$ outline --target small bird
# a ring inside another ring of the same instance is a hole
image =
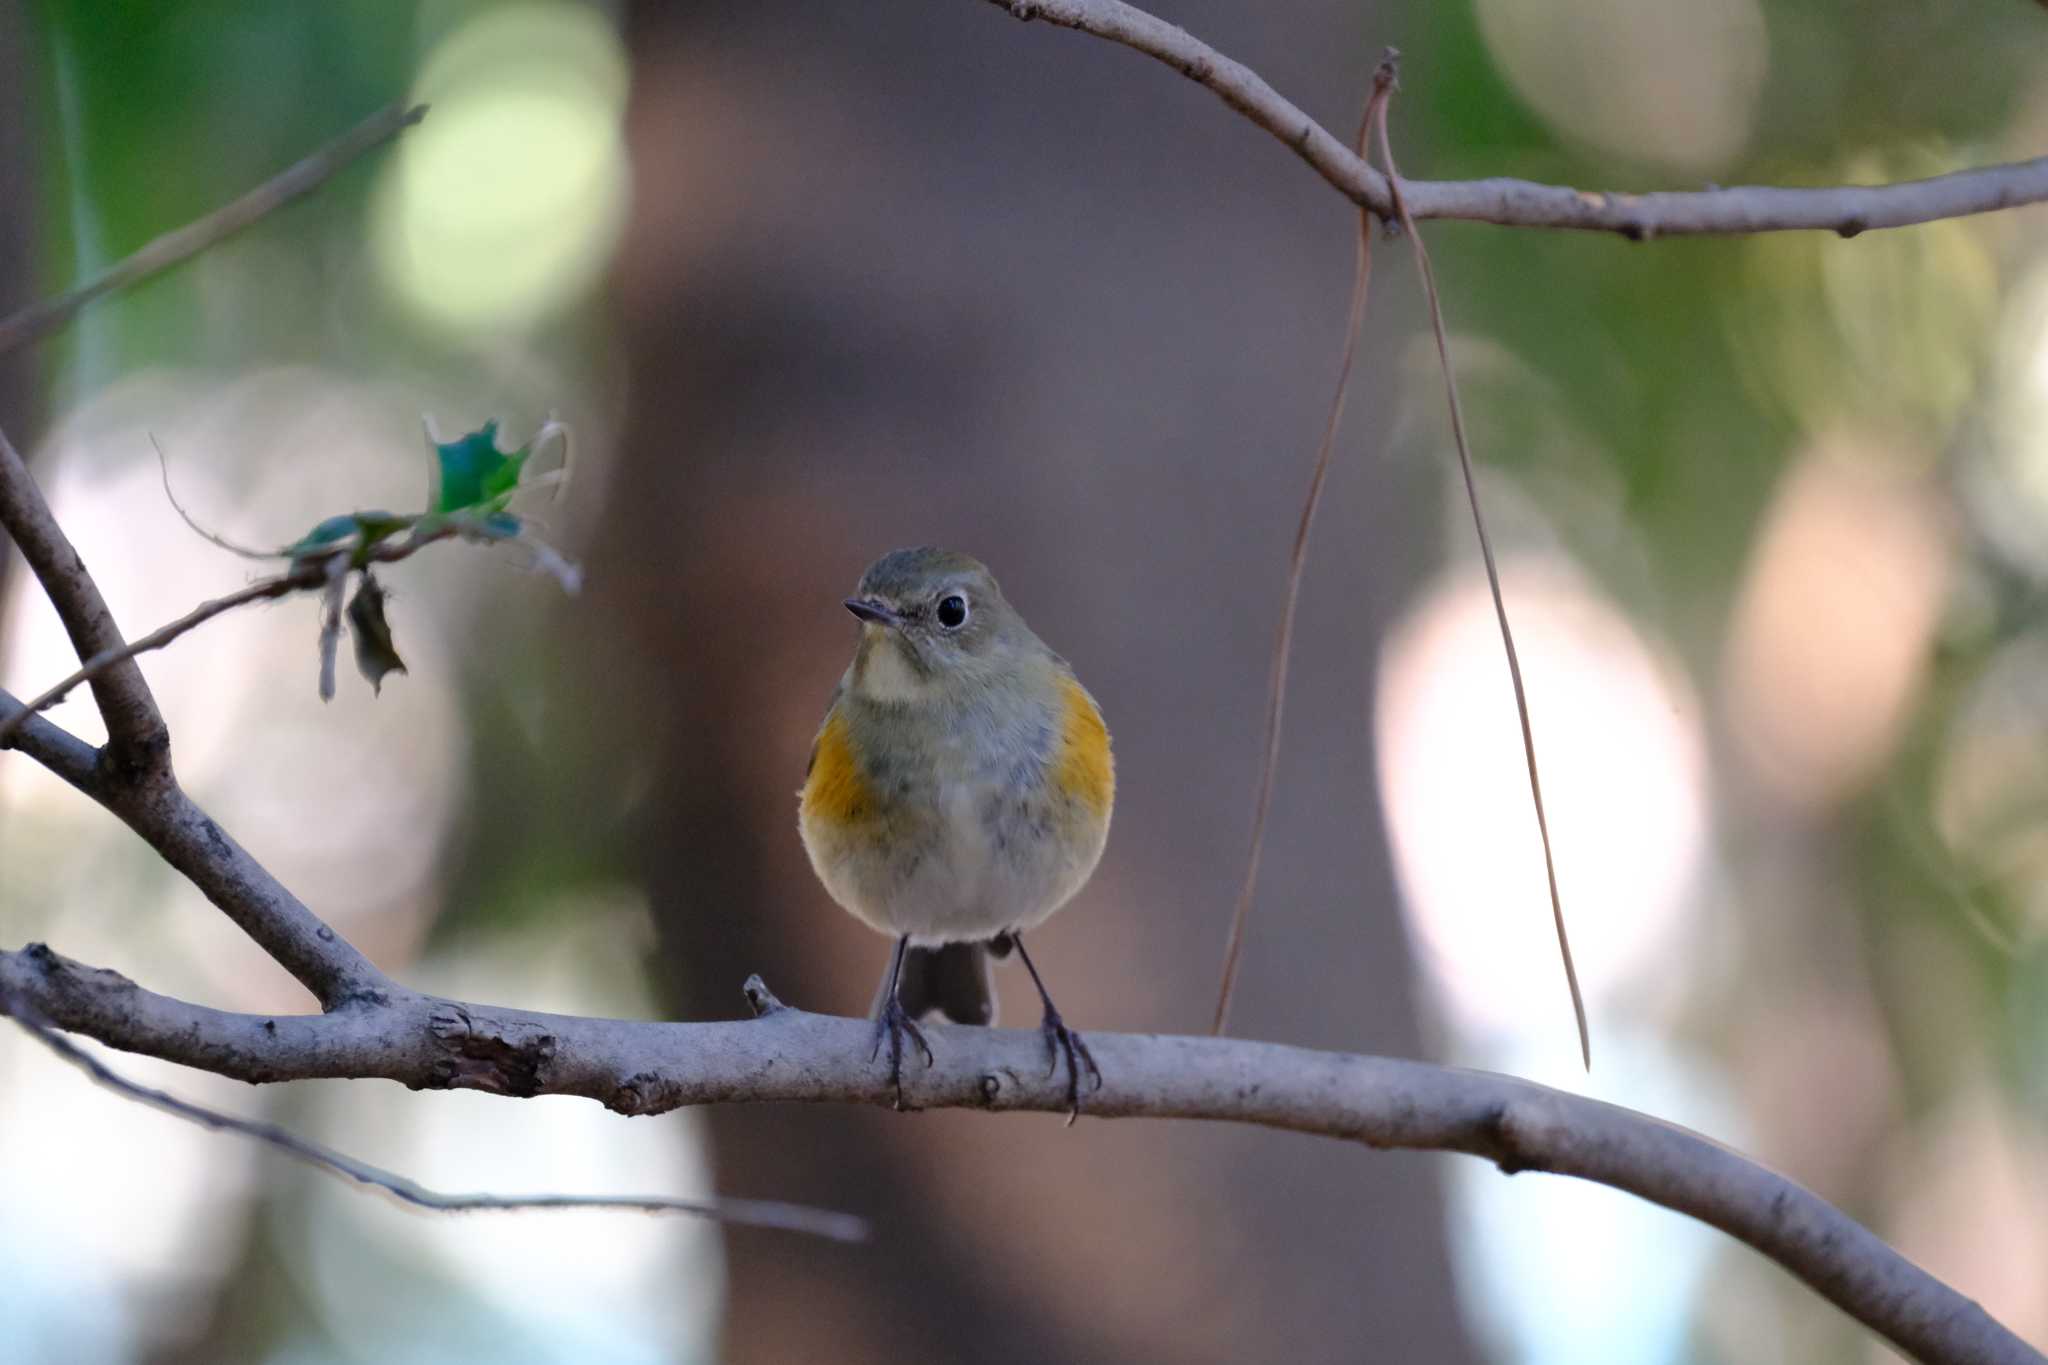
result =
[[[1043,1001],[1048,1072],[1066,1061],[1070,1121],[1079,1111],[1082,1068],[1099,1089],[1102,1076],[1082,1038],[1066,1026],[1023,945],[1023,937],[1069,901],[1093,873],[1105,846],[1115,790],[1109,734],[1096,703],[1065,661],[1046,647],[1005,599],[988,568],[965,554],[922,546],[891,552],[871,564],[844,605],[861,623],[858,645],[814,742],[800,799],[799,829],[813,868],[836,902],[897,943],[876,1004],[873,1057],[889,1043],[891,1079],[901,1108],[903,1039],[907,1033],[930,1066],[933,1056],[919,1024],[936,1014],[957,1023],[990,1026],[996,1015],[989,959],[1017,951]]]

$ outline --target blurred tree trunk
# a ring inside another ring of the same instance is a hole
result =
[[[854,638],[838,603],[870,556],[902,543],[948,542],[990,560],[1010,595],[1104,701],[1124,778],[1109,856],[1089,889],[1039,936],[1038,955],[1076,1026],[1191,1031],[1207,1025],[1256,768],[1260,706],[1287,545],[1334,368],[1355,219],[1296,163],[1241,132],[1211,98],[1119,52],[967,5],[891,10],[773,3],[736,12],[647,5],[634,10],[636,211],[618,281],[634,394],[605,520],[592,539],[586,649],[607,658],[631,641],[634,713],[661,777],[641,846],[677,1008],[690,1017],[733,1015],[748,972],[806,1008],[865,1009],[888,946],[835,909],[812,878],[793,827],[805,750]],[[878,1243],[859,1252],[739,1232],[730,1237],[728,1360],[1466,1359],[1471,1354],[1453,1303],[1433,1162],[1202,1126],[988,1121],[979,1116],[722,1109],[710,1113],[719,1188],[855,1208],[877,1219]],[[1373,792],[1368,716],[1377,636],[1421,554],[1408,504],[1350,468],[1332,489],[1304,603],[1289,749],[1236,1029],[1322,1045],[1413,1054],[1421,1048]],[[1288,89],[1313,74],[1352,104],[1347,9],[1315,4],[1239,53]],[[1005,1023],[1036,1022],[1029,984],[1005,968]]]

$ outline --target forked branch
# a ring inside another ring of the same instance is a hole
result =
[[[1700,235],[1740,235],[1789,230],[1824,230],[1847,237],[1875,229],[1902,227],[2048,201],[2048,156],[1919,180],[1872,186],[1791,187],[1749,186],[1641,194],[1591,191],[1499,177],[1468,181],[1403,181],[1409,214],[1417,220],[1457,219],[1514,227],[1612,232],[1633,240]],[[1200,84],[1296,152],[1333,187],[1389,222],[1396,213],[1387,179],[1254,72],[1177,27],[1120,0],[986,0],[1021,20],[1039,19],[1123,44],[1153,57]]]
[[[1871,1232],[1807,1190],[1702,1136],[1645,1115],[1497,1074],[1242,1040],[1090,1032],[1106,1082],[1089,1096],[1088,1117],[1206,1119],[1332,1137],[1372,1147],[1453,1151],[1489,1159],[1506,1172],[1545,1171],[1605,1183],[1706,1222],[1751,1245],[1918,1360],[2013,1365],[2042,1358],[1969,1300],[1910,1263]],[[777,1002],[757,980],[747,983],[755,1020],[677,1024],[563,1016],[401,993],[322,1016],[270,1016],[220,1012],[151,993],[113,972],[88,968],[37,945],[0,955],[0,1000],[24,1000],[51,1022],[105,1043],[256,1083],[319,1077],[379,1077],[417,1088],[467,1088],[514,1096],[572,1093],[630,1115],[710,1103],[789,1101],[891,1105],[897,1096],[885,1062],[872,1061],[867,1021],[810,1014]],[[933,1026],[935,1064],[905,1070],[902,1090],[910,1107],[1066,1113],[1065,1081],[1049,1072],[1038,1032]]]
[[[758,1018],[749,1022],[659,1023],[562,1016],[474,1005],[411,992],[382,973],[281,885],[176,786],[161,715],[99,593],[14,451],[0,437],[0,524],[20,546],[69,629],[110,730],[108,751],[98,752],[1,692],[0,715],[14,746],[120,817],[318,997],[323,1014],[264,1016],[219,1011],[152,993],[116,974],[81,966],[39,945],[0,953],[0,1006],[49,1042],[50,1026],[251,1083],[320,1077],[383,1078],[418,1088],[467,1088],[514,1096],[574,1093],[631,1115],[715,1102],[795,1101],[888,1104],[897,1096],[886,1068],[869,1062],[868,1024],[791,1010],[750,982]],[[1107,1081],[1089,1103],[1094,1117],[1169,1117],[1253,1124],[1389,1148],[1445,1150],[1485,1157],[1505,1171],[1542,1170],[1605,1183],[1702,1220],[1755,1247],[1910,1355],[1927,1362],[2038,1362],[2043,1358],[1970,1302],[1813,1194],[1702,1137],[1656,1119],[1503,1076],[1238,1040],[1090,1034]],[[1521,226],[1596,228],[1640,236],[1818,227],[1848,233],[2048,199],[2048,162],[2036,162],[1869,190],[1725,190],[1696,195],[1605,196],[1509,181],[1401,185],[1411,218],[1465,217]],[[1021,17],[1041,17],[1126,43],[1172,64],[1288,143],[1352,200],[1384,217],[1397,209],[1388,182],[1247,69],[1147,14],[1113,0],[992,0]],[[935,1065],[908,1074],[902,1091],[914,1106],[1065,1112],[1069,1101],[1032,1032],[944,1029]],[[87,302],[198,250],[309,189],[418,115],[397,108],[213,218],[169,235],[75,295],[0,325],[0,351],[59,325]]]

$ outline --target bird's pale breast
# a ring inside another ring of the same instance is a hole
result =
[[[1092,698],[1063,668],[1040,704],[915,708],[875,706],[843,691],[819,731],[801,799],[800,826],[813,866],[837,902],[876,929],[929,942],[976,939],[1035,926],[1066,902],[1090,876],[1105,843],[1114,796],[1114,767],[1108,731]]]

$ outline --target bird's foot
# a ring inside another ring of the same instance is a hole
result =
[[[871,1062],[877,1058],[886,1039],[889,1049],[890,1080],[895,1090],[895,1109],[903,1111],[902,1068],[904,1041],[906,1034],[922,1054],[927,1069],[933,1065],[933,1055],[922,1030],[896,999],[892,998],[886,1002],[875,1021],[874,1043],[870,1056]]]
[[[1091,1089],[1100,1090],[1103,1080],[1101,1072],[1081,1035],[1069,1029],[1058,1012],[1048,1004],[1041,1028],[1048,1055],[1048,1078],[1058,1069],[1063,1055],[1068,1073],[1067,1097],[1069,1104],[1067,1124],[1071,1126],[1082,1110],[1080,1083],[1081,1073],[1084,1066],[1092,1081]]]

